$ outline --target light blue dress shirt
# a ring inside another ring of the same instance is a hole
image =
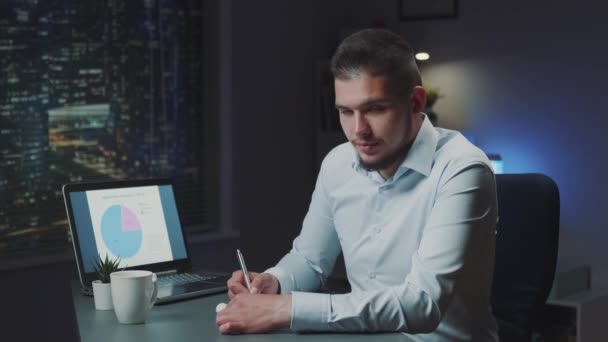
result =
[[[292,250],[274,267],[266,271],[278,277],[282,294],[292,294],[292,315],[291,328],[296,331],[348,331],[352,332],[399,331],[418,341],[498,341],[496,322],[491,312],[489,301],[494,261],[497,208],[494,176],[487,156],[457,132],[433,127],[426,116],[414,143],[394,176],[385,180],[375,171],[369,172],[360,167],[354,148],[348,143],[340,145],[331,151],[323,161],[309,209],[300,234],[294,241]],[[330,273],[341,250],[343,253],[352,293],[335,295],[308,292],[319,288]]]

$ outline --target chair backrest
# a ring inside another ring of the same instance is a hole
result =
[[[499,218],[497,229],[495,267],[491,297],[492,309],[499,322],[499,334],[502,341],[516,340],[521,341],[529,340],[532,329],[539,319],[552,286],[555,272],[558,246],[560,211],[559,189],[551,178],[541,174],[500,174],[496,176]]]

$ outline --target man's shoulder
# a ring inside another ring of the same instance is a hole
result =
[[[350,142],[345,142],[334,147],[325,157],[323,161],[324,164],[339,166],[350,166],[355,159],[356,155],[354,150]]]
[[[477,163],[486,165],[491,168],[490,161],[485,153],[479,148],[466,139],[461,133],[452,130],[437,128],[439,136],[435,157],[436,166],[451,167],[460,167]]]
[[[356,153],[350,143],[346,142],[335,147],[327,154],[323,160],[321,167],[320,176],[322,177],[331,183],[335,183],[342,179],[348,178],[354,174],[353,164],[356,159]]]

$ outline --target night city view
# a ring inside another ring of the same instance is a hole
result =
[[[205,225],[210,219],[203,209],[202,154],[203,149],[202,128],[202,17],[200,1],[129,0],[13,0],[0,3],[0,265],[34,257],[39,258],[71,250],[69,231],[61,191],[62,184],[69,182],[168,176],[174,179],[184,225]]]

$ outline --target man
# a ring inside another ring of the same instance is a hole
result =
[[[274,267],[261,274],[250,272],[252,279],[251,293],[245,287],[242,271],[235,272],[228,282],[230,302],[216,317],[220,333],[254,333],[289,327],[296,331],[321,331],[356,332],[397,331],[406,333],[416,341],[497,341],[497,328],[489,303],[494,260],[495,228],[497,217],[495,182],[487,157],[457,132],[433,127],[422,111],[426,100],[411,48],[401,37],[385,30],[369,29],[352,34],[340,44],[332,60],[337,108],[343,130],[349,141],[333,149],[323,161],[309,209],[300,234],[294,241],[292,250]],[[337,295],[314,293],[328,275],[342,250],[352,293]]]

